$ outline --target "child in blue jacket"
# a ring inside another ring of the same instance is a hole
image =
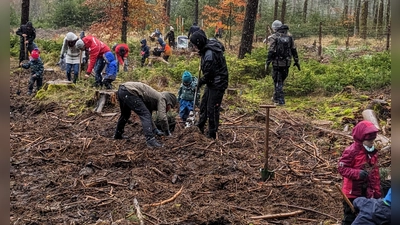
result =
[[[33,91],[33,88],[36,81],[36,85],[37,91],[42,87],[43,79],[44,66],[42,61],[40,58],[40,51],[38,50],[34,50],[36,51],[32,51],[29,62],[25,63],[21,62],[20,64],[22,68],[27,69],[31,68],[31,75],[30,80],[28,86],[28,91],[27,95],[31,95]]]
[[[117,73],[117,61],[114,56],[114,55],[111,51],[107,51],[103,56],[105,60],[107,65],[105,71],[105,75],[102,82],[106,89],[112,89],[112,85],[111,83],[116,79]]]
[[[180,107],[179,110],[179,114],[182,120],[182,121],[186,122],[187,119],[191,110],[192,112],[194,108],[194,99],[198,81],[198,79],[192,75],[189,71],[184,71],[183,75],[182,76],[182,82],[180,88],[178,92],[178,99]],[[200,94],[201,93],[197,92],[196,99],[196,104],[197,106],[200,100]]]

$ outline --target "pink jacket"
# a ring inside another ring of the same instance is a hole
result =
[[[376,148],[372,153],[367,152],[362,143],[366,134],[376,132],[379,130],[370,121],[361,121],[352,129],[352,134],[354,142],[344,150],[338,164],[338,171],[344,177],[342,190],[348,198],[355,198],[363,196],[369,198],[381,198],[380,183],[380,178],[378,164],[378,156]],[[359,175],[361,170],[364,170],[368,172],[368,176],[364,179],[360,179]],[[362,194],[362,187],[366,186],[366,196]]]
[[[89,49],[89,57],[90,59],[89,64],[87,70],[88,73],[91,73],[95,65],[96,61],[98,58],[102,58],[105,53],[111,50],[110,49],[106,44],[105,44],[96,38],[92,36],[88,35],[89,36],[85,36],[82,40],[84,43],[86,49]]]

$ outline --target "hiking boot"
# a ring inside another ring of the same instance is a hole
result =
[[[211,132],[207,132],[207,133],[206,137],[212,139],[214,139],[215,141],[216,137],[216,133],[214,132],[209,133]]]
[[[275,102],[274,105],[277,106],[284,106],[286,104],[284,103]]]
[[[158,142],[155,138],[155,137],[152,138],[146,141],[148,147],[152,148],[156,147],[155,148],[163,147],[163,145]]]
[[[121,139],[128,139],[128,137],[124,135],[123,136],[121,132],[116,132],[113,137],[113,138],[118,140]]]
[[[203,133],[204,135],[204,125],[202,126],[197,123],[196,122],[195,126],[198,127],[202,135]]]
[[[271,101],[274,103],[278,103],[278,101],[273,98],[275,97],[271,97]]]

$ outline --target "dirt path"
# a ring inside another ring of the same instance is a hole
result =
[[[63,106],[55,102],[44,105],[25,95],[27,75],[21,81],[22,95],[15,94],[18,77],[17,65],[11,65],[10,87],[10,145],[11,149],[10,186],[10,223],[17,224],[112,224],[139,224],[134,207],[134,198],[138,200],[146,224],[271,224],[320,224],[335,224],[341,219],[342,203],[340,195],[333,185],[341,183],[341,178],[336,169],[336,165],[342,151],[352,140],[344,136],[324,132],[314,127],[306,118],[292,115],[283,108],[271,110],[269,168],[276,171],[274,179],[262,183],[259,170],[264,165],[265,133],[265,123],[264,110],[250,114],[242,115],[223,112],[221,116],[222,122],[217,142],[207,139],[194,128],[185,129],[178,125],[172,138],[160,140],[166,145],[161,149],[151,149],[146,147],[138,118],[134,115],[124,131],[131,137],[125,140],[113,140],[112,137],[118,117],[100,117],[93,113],[86,113],[75,118],[67,117]],[[304,211],[296,216],[263,220],[250,217],[272,214],[293,212],[300,210]],[[380,152],[380,162],[390,166],[390,151]],[[44,78],[48,80],[65,76],[61,74],[54,74]],[[119,112],[119,107],[104,109],[110,112]],[[150,204],[170,200],[156,206]]]

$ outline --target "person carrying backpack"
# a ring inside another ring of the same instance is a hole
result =
[[[272,76],[274,83],[274,91],[273,95],[272,100],[275,104],[280,106],[285,105],[284,94],[283,90],[284,82],[287,77],[289,72],[289,68],[291,64],[291,59],[293,56],[294,64],[300,71],[300,67],[297,50],[292,36],[288,32],[289,28],[287,25],[283,24],[279,20],[275,20],[272,24],[272,29],[275,32],[268,37],[268,53],[265,66],[265,69],[268,75],[269,73],[269,67],[272,62]]]
[[[179,112],[180,117],[184,123],[189,118],[189,113],[194,110],[194,105],[196,104],[197,106],[199,105],[200,93],[198,92],[196,93],[197,83],[198,85],[198,79],[192,75],[189,71],[184,71],[183,75],[182,76],[182,82],[178,91],[179,111]],[[196,94],[196,103],[195,104],[194,103],[194,100]]]

